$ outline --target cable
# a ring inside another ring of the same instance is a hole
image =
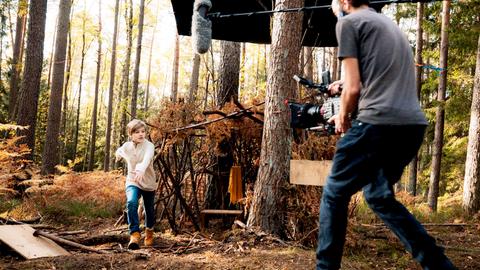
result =
[[[300,12],[302,12],[320,9],[327,8],[331,8],[331,5],[321,5],[319,6],[310,6],[298,8],[291,8],[275,10],[271,10],[259,11],[239,13],[223,14],[219,12],[208,13],[207,16],[212,19],[228,18],[235,17],[247,16],[260,15],[270,15],[276,13]],[[381,4],[404,3],[428,2],[439,2],[445,0],[429,0],[425,1],[417,0],[381,0],[379,1],[371,1],[370,4]]]

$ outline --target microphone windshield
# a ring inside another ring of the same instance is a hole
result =
[[[208,51],[211,42],[212,36],[212,25],[211,21],[207,18],[206,13],[210,9],[212,5],[210,0],[195,0],[194,5],[192,20],[192,28],[191,28],[193,48],[197,53],[202,54]]]

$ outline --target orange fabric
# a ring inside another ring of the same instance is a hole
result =
[[[242,184],[241,167],[239,166],[232,166],[230,171],[229,184],[228,191],[230,194],[230,202],[233,203],[237,203],[242,197],[243,199],[243,188]]]

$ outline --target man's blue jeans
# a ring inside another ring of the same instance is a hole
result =
[[[424,269],[435,270],[456,269],[444,254],[442,249],[435,244],[435,240],[427,233],[423,227],[407,209],[395,199],[393,185],[399,180],[404,169],[416,154],[422,142],[426,126],[420,125],[405,125],[401,126],[387,125],[374,125],[353,121],[352,126],[344,136],[337,144],[337,149],[334,157],[332,169],[323,192],[320,209],[320,223],[318,245],[316,253],[317,261],[317,269],[336,269],[340,268],[346,232],[348,207],[351,196],[363,188],[363,193],[368,205],[385,223],[395,234]]]
[[[134,232],[140,232],[138,210],[140,196],[142,196],[144,205],[145,213],[145,228],[153,228],[155,222],[154,203],[154,199],[155,191],[145,191],[133,185],[126,186],[127,208],[127,214],[130,234]]]

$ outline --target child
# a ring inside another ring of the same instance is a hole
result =
[[[155,220],[154,205],[154,199],[155,191],[158,186],[153,166],[153,160],[155,148],[153,144],[146,139],[146,125],[142,120],[135,119],[127,124],[127,130],[130,140],[122,145],[116,152],[116,160],[123,158],[128,166],[128,173],[126,179],[126,189],[128,221],[130,234],[130,241],[128,245],[128,249],[138,249],[141,236],[139,225],[138,209],[140,196],[142,196],[145,210],[145,237],[144,242],[145,246],[153,246],[153,228]]]

